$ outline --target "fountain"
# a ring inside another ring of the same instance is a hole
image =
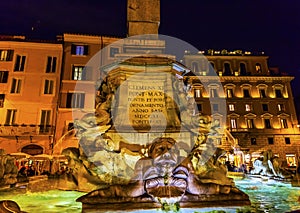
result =
[[[197,113],[194,100],[189,95],[189,87],[184,80],[186,72],[173,69],[175,65],[179,66],[177,62],[167,57],[148,54],[127,59],[117,65],[114,65],[100,85],[96,103],[95,113],[89,113],[76,121],[77,135],[80,139],[77,158],[86,170],[90,177],[86,181],[93,179],[93,185],[89,193],[77,199],[78,202],[82,202],[83,212],[111,210],[124,210],[160,208],[164,210],[174,210],[184,207],[232,206],[249,205],[250,201],[247,195],[235,187],[233,180],[226,176],[227,168],[218,161],[225,153],[222,149],[216,147],[215,142],[212,136],[222,134],[218,122],[213,121],[210,116]]]
[[[272,150],[268,150],[263,152],[262,153],[262,157],[259,158],[255,160],[253,164],[253,168],[248,176],[248,177],[252,177],[264,179],[271,179],[281,181],[286,181],[291,182],[291,178],[292,179],[294,174],[282,168],[282,161],[281,164],[278,160],[278,157],[274,156]]]

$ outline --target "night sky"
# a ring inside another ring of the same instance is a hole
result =
[[[187,42],[199,49],[225,49],[232,50],[239,49],[253,51],[263,51],[270,56],[269,63],[271,67],[278,66],[280,70],[296,77],[292,84],[294,88],[298,87],[298,91],[294,89],[294,97],[300,97],[300,51],[300,0],[161,0],[161,25],[158,33],[178,38]],[[126,37],[126,0],[20,0],[0,0],[0,34],[22,34],[33,38],[54,39],[56,35],[68,32],[122,37]]]

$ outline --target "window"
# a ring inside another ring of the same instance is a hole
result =
[[[202,112],[202,104],[197,104],[197,106],[198,112]]]
[[[231,118],[230,120],[230,124],[232,129],[236,129],[237,127],[237,122],[235,118]]]
[[[267,129],[271,129],[271,124],[270,119],[264,119],[265,128]]]
[[[67,95],[67,99],[66,108],[84,108],[84,106],[85,94],[83,93],[68,93]]]
[[[45,80],[44,89],[44,94],[53,94],[54,86],[54,81],[52,80]]]
[[[49,132],[50,130],[50,122],[51,116],[50,118],[51,114],[51,110],[42,110],[41,112],[40,127],[40,132]]]
[[[262,64],[257,63],[256,62],[255,69],[257,73],[261,73],[262,72],[261,65]]]
[[[277,104],[278,110],[280,112],[285,110],[285,108],[284,104]]]
[[[212,104],[213,110],[213,112],[217,112],[219,109],[218,104]]]
[[[290,167],[295,167],[297,165],[296,162],[296,158],[295,154],[286,154],[287,165]]]
[[[240,75],[245,76],[247,75],[246,67],[245,63],[240,63]]]
[[[229,111],[234,111],[235,109],[235,108],[234,104],[229,104],[228,107],[229,107]]]
[[[217,97],[218,97],[218,93],[216,88],[211,88],[210,91],[210,97],[214,98]]]
[[[111,47],[110,50],[110,57],[114,57],[116,53],[117,55],[119,52],[119,48],[113,47]]]
[[[285,137],[285,143],[287,144],[291,144],[290,138],[289,137]]]
[[[15,109],[8,109],[7,112],[6,116],[5,125],[13,125],[15,124],[16,114],[17,110]]]
[[[255,128],[254,123],[254,119],[247,119],[247,128],[252,129],[254,129]]]
[[[273,137],[269,137],[268,139],[268,143],[269,145],[273,145],[274,143],[274,138]]]
[[[245,104],[245,111],[247,112],[251,111],[251,107],[252,109],[251,104]]]
[[[47,58],[46,73],[55,73],[56,71],[57,57],[53,57],[49,56]]]
[[[0,50],[0,61],[11,61],[13,60],[13,56],[14,50]]]
[[[195,88],[194,93],[195,98],[201,98],[201,89],[196,89]]]
[[[261,98],[266,98],[267,96],[266,97],[266,93],[265,89],[259,89],[260,97]]]
[[[86,80],[86,71],[84,66],[73,66],[73,74],[72,79],[75,80]]]
[[[262,104],[262,107],[263,111],[268,111],[268,104]]]
[[[74,129],[74,122],[69,122],[67,126],[67,130],[69,131]]]
[[[26,58],[26,56],[16,55],[16,59],[14,69],[14,71],[24,71],[25,64]]]
[[[256,138],[251,138],[251,145],[257,145]]]
[[[0,108],[3,108],[4,106],[5,94],[0,94]]]
[[[21,90],[21,81],[22,83],[21,79],[19,79],[13,78],[12,81],[11,90],[10,92],[12,93],[19,94]]]
[[[280,119],[281,127],[282,128],[288,128],[287,120],[283,118]]]
[[[243,89],[243,92],[244,98],[249,98],[250,97],[250,93],[249,89]]]
[[[276,98],[281,98],[284,96],[282,94],[282,90],[280,89],[275,89],[275,94]]]
[[[230,65],[229,63],[224,63],[224,75],[227,76],[231,76],[232,74],[231,70]]]
[[[230,89],[226,89],[226,92],[227,98],[232,98],[233,96],[233,89],[229,88]]]
[[[209,74],[212,75],[215,73],[214,64],[213,62],[209,62]]]
[[[8,81],[8,71],[0,71],[0,83],[7,83]]]
[[[72,44],[71,49],[71,54],[74,55],[80,56],[87,55],[88,55],[88,45],[78,45]]]

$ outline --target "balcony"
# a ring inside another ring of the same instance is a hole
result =
[[[27,136],[42,135],[52,135],[54,132],[54,126],[46,125],[8,125],[0,126],[0,136],[24,136],[29,135]]]

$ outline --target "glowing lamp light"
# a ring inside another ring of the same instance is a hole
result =
[[[273,128],[276,129],[280,129],[282,127],[278,124],[273,124]]]
[[[237,96],[235,97],[242,98],[243,96],[242,92],[238,91],[237,91],[235,95]]]
[[[256,124],[256,128],[259,129],[264,129],[264,126],[261,124]]]
[[[241,128],[246,129],[248,127],[244,124],[240,125]]]

